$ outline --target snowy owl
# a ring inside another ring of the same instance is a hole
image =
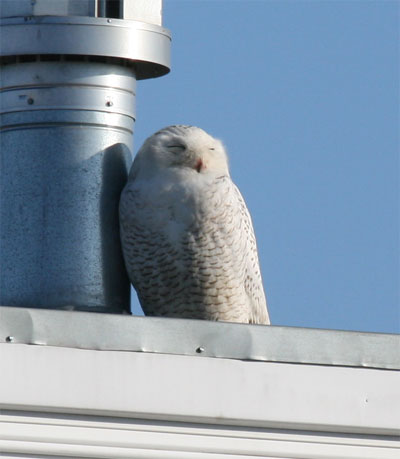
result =
[[[120,223],[122,247],[128,274],[137,292],[144,313],[148,315],[247,323],[270,324],[260,270],[254,233],[250,216],[242,196],[230,177],[226,152],[222,143],[198,127],[177,125],[162,129],[147,139],[136,156],[120,201]]]

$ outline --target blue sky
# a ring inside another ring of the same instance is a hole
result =
[[[252,215],[257,239],[264,282],[272,323],[276,325],[396,333],[400,333],[399,264],[399,31],[400,2],[387,0],[243,1],[164,0],[164,25],[172,31],[172,71],[167,77],[138,82],[135,151],[150,134],[162,127],[178,123],[196,125],[223,140],[228,150],[232,178],[242,191]],[[133,297],[133,314],[141,313],[137,300]]]

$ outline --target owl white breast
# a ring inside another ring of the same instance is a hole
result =
[[[146,315],[202,319],[235,322],[270,324],[260,270],[254,233],[250,216],[241,194],[230,178],[227,156],[222,143],[199,128],[190,126],[171,126],[157,132],[146,141],[136,156],[120,201],[120,223],[122,247],[129,277],[138,294],[139,300]]]

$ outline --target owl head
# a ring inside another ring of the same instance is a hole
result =
[[[182,125],[173,125],[165,128],[155,133],[146,140],[135,158],[130,176],[135,176],[141,173],[146,174],[152,173],[157,174],[164,170],[177,169],[181,169],[191,174],[210,174],[229,175],[228,161],[225,149],[221,141],[211,136],[203,130],[197,127]]]

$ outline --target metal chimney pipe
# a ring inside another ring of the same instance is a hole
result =
[[[0,0],[1,42],[0,116],[1,120],[0,171],[0,301],[1,305],[59,309],[71,309],[121,313],[130,309],[130,290],[120,249],[118,221],[118,201],[132,158],[136,80],[161,76],[169,72],[170,35],[161,25],[161,0],[138,0],[131,2],[120,0]],[[99,17],[100,14],[116,14],[119,18]]]

